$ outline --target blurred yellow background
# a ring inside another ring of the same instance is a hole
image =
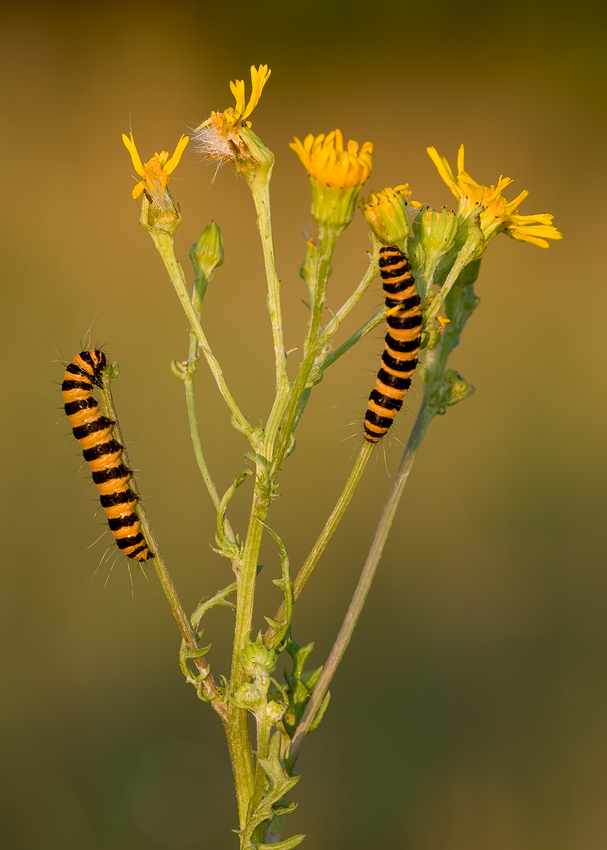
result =
[[[607,845],[607,581],[604,552],[605,449],[604,14],[599,4],[556,5],[415,3],[190,4],[177,0],[169,4],[16,5],[1,16],[3,311],[3,543],[0,837],[5,848],[78,850],[142,850],[234,847],[236,819],[230,768],[219,721],[185,684],[177,665],[178,634],[156,582],[116,562],[103,515],[61,407],[62,359],[74,358],[88,329],[122,367],[114,395],[152,523],[187,609],[230,581],[229,566],[212,552],[214,516],[193,462],[182,387],[168,369],[171,358],[187,356],[186,323],[151,241],[139,226],[131,162],[119,136],[131,127],[144,160],[160,149],[172,150],[180,134],[233,102],[227,83],[268,62],[273,72],[254,117],[254,129],[276,153],[273,205],[288,347],[298,346],[305,318],[304,287],[298,273],[310,221],[308,181],[288,141],[340,127],[346,138],[374,142],[374,171],[364,192],[409,181],[415,198],[438,206],[454,202],[424,151],[431,144],[454,165],[458,145],[465,142],[467,169],[487,185],[503,174],[516,179],[506,197],[531,190],[521,213],[551,212],[566,238],[545,251],[501,237],[489,246],[477,288],[482,301],[450,363],[478,388],[475,396],[433,423],[417,462],[358,632],[334,683],[330,712],[304,749],[288,833],[307,832],[305,847],[326,850],[384,847],[429,850],[600,850]],[[212,218],[224,231],[227,258],[207,293],[203,322],[233,392],[253,422],[266,417],[273,390],[271,351],[261,258],[248,189],[227,166],[216,174],[188,150],[170,186],[185,216],[176,241],[184,267],[189,246]],[[383,338],[377,331],[332,368],[314,394],[268,521],[283,536],[295,569],[306,555],[343,485],[356,448]],[[321,664],[340,625],[419,401],[417,389],[365,474],[360,491],[296,611],[294,633],[299,642],[317,641],[312,661]],[[198,391],[203,440],[220,491],[244,465],[245,450],[202,363]],[[358,217],[338,245],[328,305],[338,308],[366,268],[367,229]],[[214,671],[227,670],[231,614],[221,610],[206,624]],[[257,625],[277,604],[275,550],[266,547]],[[377,280],[343,331],[343,339],[383,300]],[[231,515],[243,533],[249,492],[244,486]]]

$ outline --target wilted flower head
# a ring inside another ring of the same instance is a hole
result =
[[[194,139],[198,149],[205,160],[218,162],[220,164],[245,159],[255,158],[256,151],[251,149],[251,137],[258,138],[252,133],[247,131],[251,126],[251,122],[247,120],[257,105],[265,85],[271,73],[267,65],[260,65],[258,69],[251,65],[252,94],[245,104],[245,84],[243,79],[230,82],[230,89],[235,98],[235,106],[218,113],[213,111],[210,118],[194,129]]]
[[[136,172],[144,179],[137,183],[132,192],[133,199],[138,199],[144,191],[150,203],[163,209],[170,207],[174,203],[167,191],[167,186],[170,175],[177,166],[188,143],[189,137],[182,135],[171,158],[166,150],[156,154],[144,165],[139,155],[131,132],[128,136],[122,134],[123,143],[129,152]]]
[[[434,147],[429,147],[427,151],[443,180],[459,200],[458,217],[460,221],[468,218],[476,208],[481,207],[480,225],[486,243],[499,232],[505,232],[514,239],[529,242],[543,248],[549,247],[548,239],[560,240],[563,236],[552,224],[553,216],[548,214],[528,215],[519,215],[517,211],[519,204],[530,194],[526,189],[512,201],[508,202],[502,195],[503,191],[513,180],[500,176],[497,186],[485,186],[476,182],[464,169],[464,146],[461,145],[458,152],[458,173],[455,177],[446,159],[440,156]]]

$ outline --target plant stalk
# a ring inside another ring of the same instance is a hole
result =
[[[314,690],[305,712],[291,743],[288,760],[293,764],[296,760],[303,742],[327,693],[328,688],[347,647],[367,597],[393,521],[397,507],[405,487],[419,447],[436,411],[431,409],[425,397],[423,401],[383,511],[366,561],[345,618],[333,647]]]

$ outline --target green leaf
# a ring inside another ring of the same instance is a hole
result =
[[[284,767],[281,760],[281,745],[282,741],[280,732],[275,732],[270,741],[268,757],[258,759],[259,764],[265,772],[268,779],[268,786],[260,804],[249,816],[246,824],[241,834],[243,838],[242,847],[255,849],[255,845],[251,844],[251,837],[259,825],[265,821],[273,819],[275,816],[292,812],[296,807],[295,803],[281,804],[282,800],[299,780],[299,776],[289,776]],[[281,845],[268,845],[275,848]]]
[[[192,627],[195,632],[199,629],[200,623],[204,615],[213,608],[218,607],[235,607],[233,603],[225,598],[237,590],[237,583],[235,582],[217,592],[214,596],[209,599],[202,599],[191,616],[190,620]]]
[[[332,694],[328,690],[323,700],[314,720],[310,727],[309,732],[314,731],[319,725],[328,707],[330,700]]]
[[[294,600],[292,583],[290,577],[290,568],[288,555],[283,542],[279,536],[268,526],[264,523],[262,523],[279,547],[282,574],[282,578],[273,580],[273,583],[283,591],[285,602],[285,619],[281,622],[275,621],[267,617],[265,618],[271,627],[276,628],[276,633],[269,644],[269,648],[276,649],[281,645],[289,629],[292,617]]]
[[[223,556],[231,560],[236,560],[240,554],[241,546],[238,540],[235,543],[227,536],[225,528],[225,516],[229,502],[237,490],[246,479],[248,475],[253,474],[251,469],[246,469],[236,475],[233,484],[228,488],[221,501],[218,509],[216,522],[217,526],[216,541],[217,547],[216,551]]]
[[[277,844],[259,844],[256,850],[290,850],[300,844],[306,836],[301,834],[285,840]]]

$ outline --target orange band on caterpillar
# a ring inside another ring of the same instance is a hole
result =
[[[377,442],[386,434],[402,405],[403,399],[410,386],[412,376],[418,363],[417,356],[420,347],[422,319],[420,305],[421,301],[415,287],[415,283],[407,257],[396,246],[383,246],[380,251],[379,265],[384,289],[388,329],[385,339],[385,347],[375,387],[370,395],[364,424],[365,438],[371,442]]]
[[[93,386],[102,386],[101,374],[106,364],[105,354],[101,350],[82,351],[67,367],[62,386],[66,414],[71,422],[74,436],[82,446],[84,458],[92,469],[93,479],[99,490],[101,504],[106,512],[110,529],[120,550],[131,559],[143,561],[153,557],[140,529],[139,522],[133,508],[139,497],[127,485],[132,472],[119,460],[124,447],[112,437],[113,427],[116,423],[101,414],[97,402],[92,394]]]

